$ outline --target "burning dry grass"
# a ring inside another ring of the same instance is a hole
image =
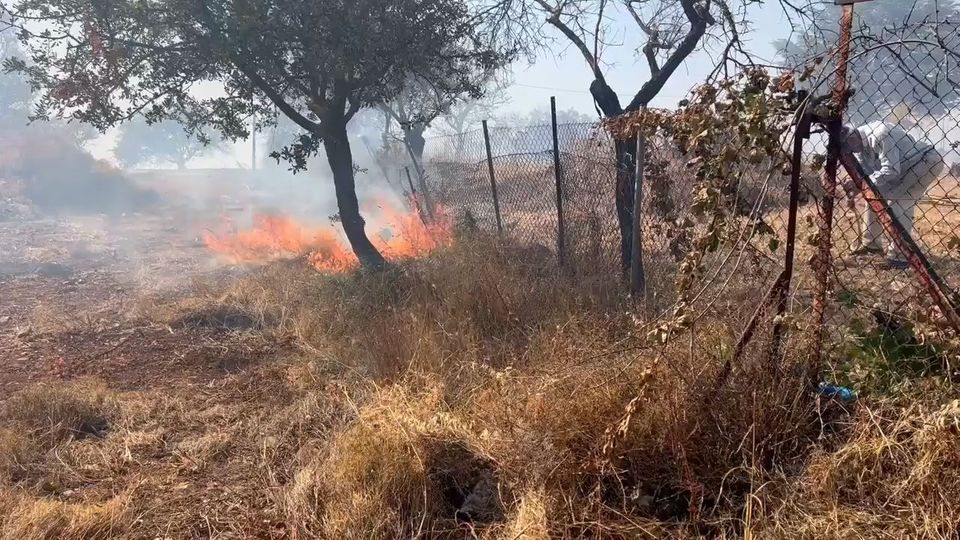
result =
[[[313,267],[322,272],[343,272],[356,269],[358,262],[340,230],[331,224],[326,226],[307,226],[288,216],[260,214],[253,217],[253,227],[241,230],[229,220],[225,219],[219,232],[205,231],[202,238],[210,250],[234,262],[245,263],[270,261],[278,258],[305,255]],[[426,255],[451,243],[453,236],[453,221],[444,208],[435,208],[431,219],[422,218],[419,213],[384,200],[373,204],[378,209],[371,213],[379,219],[369,228],[377,233],[370,240],[390,260],[399,260]],[[420,207],[415,202],[411,206]]]
[[[253,369],[181,391],[117,393],[89,383],[29,389],[4,404],[0,456],[0,527],[11,538],[217,537],[336,538],[465,537],[515,540],[578,537],[640,538],[751,537],[949,537],[960,516],[958,404],[862,403],[850,415],[831,403],[818,404],[803,388],[801,348],[791,341],[785,366],[775,371],[758,355],[748,355],[718,394],[712,384],[730,348],[729,332],[718,322],[698,326],[695,347],[685,340],[653,347],[613,290],[585,284],[516,249],[466,241],[459,246],[380,274],[320,275],[301,261],[271,264],[232,284],[168,302],[153,297],[138,315],[171,325],[184,320],[296,342],[299,353],[262,362]],[[211,314],[240,314],[257,324],[238,328]]]

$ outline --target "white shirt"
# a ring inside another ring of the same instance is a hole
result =
[[[867,173],[878,187],[894,187],[907,171],[925,157],[926,153],[933,148],[930,144],[918,141],[900,127],[876,120],[857,128],[863,141],[863,151],[856,156]]]

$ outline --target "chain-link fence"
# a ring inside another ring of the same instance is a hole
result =
[[[838,136],[874,185],[864,191],[841,166],[831,235],[833,260],[828,287],[833,301],[826,322],[847,323],[855,308],[921,321],[950,319],[943,306],[936,307],[934,288],[942,289],[944,300],[955,304],[954,292],[960,284],[960,151],[960,26],[956,21],[899,22],[888,28],[858,28],[851,38],[848,84],[852,95],[845,110],[845,127]],[[884,224],[886,213],[902,226],[900,235]],[[885,204],[869,203],[874,198],[882,200]],[[872,9],[869,4],[857,9]]]
[[[436,198],[485,231],[498,232],[497,213],[499,209],[502,234],[512,240],[550,250],[560,257],[560,220],[563,220],[563,254],[571,267],[576,268],[578,264],[602,264],[612,269],[618,264],[616,257],[619,238],[616,217],[612,214],[616,169],[612,140],[597,124],[566,124],[557,127],[561,208],[557,203],[557,180],[552,125],[542,125],[514,128],[492,127],[488,130],[490,153],[488,157],[483,129],[455,136],[436,137],[428,141],[424,165],[430,188]]]
[[[826,229],[823,203],[827,195],[819,166],[827,149],[827,134],[815,135],[805,144],[797,212],[799,227],[794,238],[787,238],[787,224],[791,213],[789,181],[781,167],[747,159],[730,171],[735,218],[726,222],[721,248],[708,250],[694,292],[688,294],[702,312],[722,304],[729,323],[747,322],[754,310],[742,308],[760,304],[785,270],[782,245],[794,243],[798,270],[793,274],[791,308],[795,313],[808,311],[822,288],[826,302],[826,323],[847,323],[853,311],[943,319],[943,303],[934,301],[929,274],[952,303],[960,278],[960,24],[929,20],[881,30],[860,29],[851,42],[848,85],[854,92],[844,118],[844,150],[864,171],[879,197],[873,196],[844,171],[851,162],[842,160],[832,219]],[[607,272],[614,280],[621,274],[621,237],[615,202],[618,173],[633,165],[618,158],[612,136],[598,124],[557,125],[554,148],[554,126],[498,127],[428,140],[423,166],[429,195],[471,226],[554,255],[571,271]],[[669,138],[654,138],[646,144],[641,225],[649,302],[658,313],[678,301],[673,292],[681,265],[710,225],[696,216],[698,180],[691,177],[689,159]],[[823,246],[829,247],[830,263],[821,277],[815,272],[818,252]],[[822,64],[825,92],[837,67],[837,59]],[[907,238],[896,240],[882,213],[894,218]],[[916,254],[904,252],[903,245],[916,245]],[[886,205],[867,204],[873,197],[884,200]],[[792,133],[784,135],[785,152]]]
[[[429,139],[424,159],[425,174],[432,197],[481,230],[497,234],[497,209],[500,215],[504,238],[553,252],[560,259],[559,221],[563,220],[563,261],[570,271],[606,272],[613,280],[621,271],[621,239],[615,203],[618,169],[622,167],[615,152],[614,138],[598,124],[568,124],[557,126],[561,210],[557,205],[557,178],[551,125],[489,129],[490,154],[488,158],[483,130]],[[686,158],[667,139],[648,140],[641,217],[642,240],[649,300],[658,308],[667,308],[672,301],[676,269],[691,248],[699,226],[691,227],[696,182],[687,169]],[[732,285],[742,285],[756,295],[761,288],[742,279],[747,275],[761,283],[783,264],[772,254],[769,244],[783,245],[783,240],[787,194],[781,171],[754,164],[739,171],[737,180],[743,212],[742,230],[729,233],[734,237],[727,249],[713,255],[718,271],[741,273]],[[773,230],[760,241],[755,237],[758,215],[771,214]],[[730,275],[714,276],[713,284],[732,287]],[[778,240],[770,241],[769,235],[779,235]]]

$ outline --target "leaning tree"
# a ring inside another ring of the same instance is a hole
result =
[[[14,0],[0,4],[16,27],[28,58],[8,62],[6,68],[24,73],[32,85],[43,93],[37,104],[37,117],[71,116],[105,130],[141,114],[150,121],[176,120],[195,136],[205,129],[218,130],[225,140],[247,138],[251,115],[264,127],[275,122],[278,112],[304,129],[296,141],[278,154],[296,171],[305,167],[307,160],[323,148],[332,170],[341,223],[354,252],[365,268],[383,267],[384,259],[367,237],[356,194],[353,160],[346,126],[360,109],[388,101],[400,92],[410,73],[421,73],[464,84],[467,93],[473,80],[465,74],[492,69],[506,58],[486,45],[466,0],[173,0],[161,2],[142,0]]]

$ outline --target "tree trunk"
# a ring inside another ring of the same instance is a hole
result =
[[[418,167],[423,163],[423,155],[425,147],[425,138],[424,136],[425,126],[416,123],[404,128],[404,133],[405,141],[414,155],[415,160]]]
[[[615,144],[616,176],[615,201],[621,238],[621,270],[624,280],[629,280],[632,264],[634,199],[636,179],[635,170],[636,138],[631,138],[626,140],[617,140]],[[591,83],[590,91],[594,99],[595,104],[606,118],[615,118],[625,113],[620,103],[618,96],[602,78],[597,78]]]
[[[327,120],[322,134],[324,147],[333,176],[341,224],[353,250],[363,267],[370,269],[382,269],[387,263],[382,255],[370,241],[365,232],[365,222],[361,216],[355,186],[353,158],[346,130],[346,121],[334,122]]]
[[[628,279],[631,273],[634,221],[634,205],[636,178],[635,172],[636,144],[635,137],[624,140],[618,140],[615,145],[615,152],[617,169],[615,198],[619,227],[621,235],[621,269],[624,279]]]
[[[425,167],[423,163],[423,156],[425,148],[425,139],[424,134],[426,126],[420,123],[414,123],[404,128],[404,141],[407,147],[417,173],[417,177],[420,188],[421,195],[428,214],[432,220],[435,210],[429,188],[426,183],[426,174]]]

